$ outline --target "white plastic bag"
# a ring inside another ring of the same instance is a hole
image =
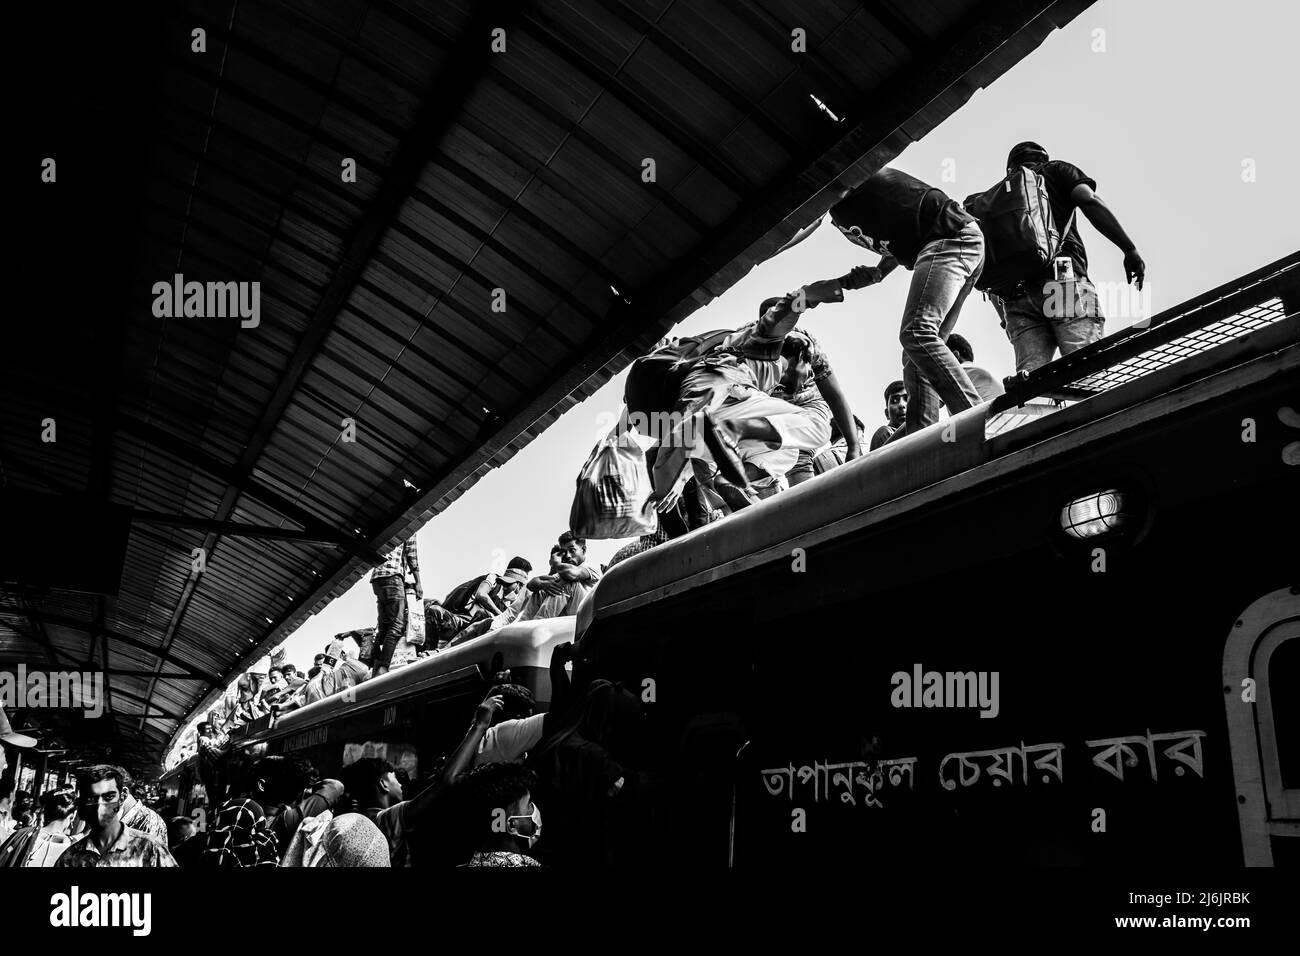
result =
[[[596,447],[579,475],[568,527],[575,536],[591,539],[627,538],[653,533],[658,530],[658,516],[649,499],[653,489],[642,445],[635,434],[630,431],[603,439]]]

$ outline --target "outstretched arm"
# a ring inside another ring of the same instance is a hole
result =
[[[1129,237],[1108,205],[1085,183],[1080,183],[1071,191],[1070,198],[1089,221],[1101,234],[1119,248],[1124,255],[1124,265],[1127,282],[1136,282],[1137,289],[1141,290],[1145,275],[1145,263],[1137,252],[1135,244]]]
[[[504,705],[503,697],[495,696],[486,699],[478,706],[471,727],[437,779],[411,800],[406,812],[411,815],[412,820],[416,819],[433,805],[453,784],[458,776],[470,768],[481,742],[495,715]]]

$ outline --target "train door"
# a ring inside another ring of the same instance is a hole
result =
[[[1300,670],[1300,586],[1271,592],[1251,605],[1239,617],[1226,643],[1223,666],[1223,690],[1228,724],[1244,862],[1248,866],[1300,865],[1300,731],[1300,702],[1297,698]]]

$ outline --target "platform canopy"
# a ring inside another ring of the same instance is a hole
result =
[[[544,0],[540,2],[377,0],[181,0],[101,13],[102,23],[62,24],[57,10],[25,11],[12,36],[47,66],[17,98],[25,176],[19,281],[37,290],[39,306],[8,319],[21,343],[6,364],[0,440],[0,500],[8,545],[0,584],[0,665],[105,671],[111,716],[95,720],[37,708],[10,710],[16,724],[77,758],[110,747],[124,761],[153,767],[189,715],[210,705],[232,677],[357,581],[386,549],[440,512],[699,307],[722,293],[833,201],[833,184],[855,185],[924,135],[1088,6],[1089,0]],[[161,305],[156,283],[260,283],[255,326],[249,285],[244,316],[187,315]],[[53,159],[53,182],[38,181],[37,160]]]

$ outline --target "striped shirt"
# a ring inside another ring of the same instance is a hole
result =
[[[383,563],[376,567],[369,576],[371,581],[386,577],[394,576],[404,579],[408,568],[414,576],[419,576],[419,564],[416,540],[412,537],[393,549],[386,557]]]

